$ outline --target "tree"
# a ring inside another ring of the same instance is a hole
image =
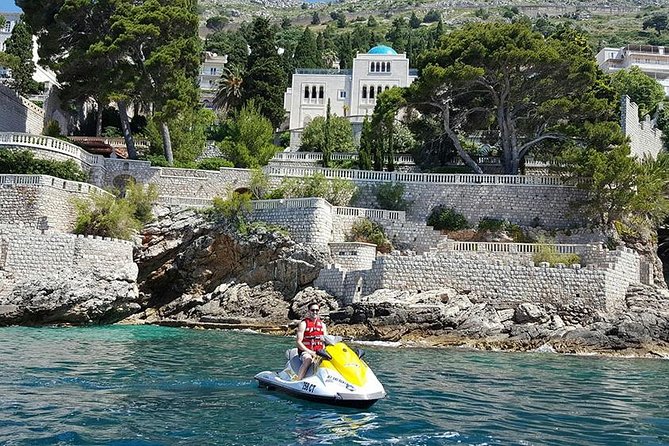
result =
[[[318,25],[321,23],[319,15],[317,11],[314,11],[312,15],[311,24],[312,25]]]
[[[252,101],[245,105],[233,116],[226,121],[229,131],[229,136],[221,143],[221,148],[227,159],[233,162],[236,168],[255,168],[266,165],[276,152],[278,148],[272,144],[273,134],[273,128],[271,122],[262,114]]]
[[[372,170],[372,153],[374,146],[374,135],[371,122],[366,115],[363,122],[358,155],[358,166],[360,170]]]
[[[320,68],[322,61],[321,52],[317,49],[316,38],[310,28],[306,27],[297,44],[294,55],[294,65],[298,68]]]
[[[11,66],[12,79],[10,85],[15,90],[22,95],[27,95],[39,92],[40,84],[33,80],[33,76],[35,69],[35,65],[33,61],[33,50],[32,33],[28,24],[21,19],[14,27],[11,35],[5,44],[5,51],[7,55],[15,57],[18,62]]]
[[[206,20],[206,28],[215,31],[221,31],[229,23],[229,19],[226,17],[218,15],[218,16],[211,17]]]
[[[639,106],[639,116],[642,120],[644,116],[653,112],[656,108],[665,98],[664,88],[654,79],[642,72],[639,67],[634,66],[627,70],[619,70],[611,76],[611,83],[618,96],[626,95]]]
[[[412,12],[412,13],[409,20],[409,24],[412,29],[416,29],[419,28],[422,22],[421,21],[417,16],[415,12]]]
[[[506,174],[518,174],[521,162],[530,150],[540,147],[548,141],[564,138],[567,131],[575,132],[574,127],[585,122],[610,118],[611,98],[595,88],[599,72],[584,39],[573,31],[547,38],[533,31],[524,23],[478,23],[470,24],[443,37],[438,49],[424,53],[418,63],[422,75],[407,91],[408,101],[423,112],[436,114],[442,122],[443,131],[465,163],[478,173],[483,172],[462,146],[460,137],[473,131],[486,132],[499,147],[502,155],[502,165]]]
[[[153,105],[155,119],[160,125],[165,158],[171,164],[174,158],[168,122],[185,110],[193,110],[199,107],[199,91],[195,82],[199,68],[202,48],[198,33],[199,20],[196,11],[196,0],[147,0],[143,2],[130,2],[130,0],[118,0],[127,3],[121,8],[117,8],[112,18],[112,34],[114,39],[106,49],[110,52],[119,47],[136,69],[131,90],[142,101]],[[122,125],[124,122],[124,113],[122,112]]]
[[[302,134],[300,151],[311,151],[327,153],[328,151],[347,152],[351,152],[355,150],[352,129],[350,122],[346,118],[335,115],[331,115],[329,120],[325,117],[316,117],[306,126]]]
[[[586,199],[574,204],[587,215],[594,219],[598,226],[605,231],[611,232],[615,230],[615,224],[625,222],[631,219],[641,223],[660,224],[669,213],[669,202],[667,198],[667,185],[669,181],[669,158],[666,153],[661,154],[656,161],[647,159],[640,162],[630,156],[630,150],[628,144],[620,144],[610,150],[602,152],[592,148],[567,150],[561,157],[562,162],[573,178],[588,178],[592,181],[578,183],[579,187],[588,192]]]
[[[377,100],[372,117],[372,126],[374,129],[374,148],[372,152],[374,165],[374,170],[383,170],[384,163],[389,171],[394,171],[394,156],[396,152],[397,140],[396,130],[397,128],[397,115],[400,109],[407,105],[401,88],[395,87],[378,94]]]
[[[653,28],[657,33],[659,37],[662,31],[669,29],[669,21],[667,13],[655,13],[650,17],[643,22],[642,26],[644,30],[649,28]]]
[[[286,74],[281,65],[281,61],[277,52],[274,32],[267,18],[258,17],[253,20],[251,35],[249,39],[249,45],[252,50],[247,59],[246,73],[243,83],[243,94],[242,98],[244,102],[253,101],[263,115],[269,119],[274,128],[278,128],[285,118],[285,111],[283,107],[283,95],[285,90]]]
[[[225,116],[230,109],[236,109],[241,106],[243,91],[243,83],[244,75],[243,70],[236,65],[231,65],[224,68],[223,72],[219,81],[217,92],[213,102],[214,107],[221,110]]]

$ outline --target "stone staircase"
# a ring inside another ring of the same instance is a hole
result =
[[[405,221],[401,222],[397,221],[383,227],[386,235],[396,248],[402,250],[406,249],[414,251],[419,254],[426,252],[444,250],[449,240],[447,236],[427,225],[425,223],[413,221]]]

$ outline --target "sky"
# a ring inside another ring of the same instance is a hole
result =
[[[0,0],[0,12],[20,12],[21,10],[15,4],[14,0]]]

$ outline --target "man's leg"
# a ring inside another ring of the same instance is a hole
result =
[[[302,363],[300,369],[298,373],[298,380],[302,380],[304,377],[309,367],[313,361],[312,356],[307,353],[305,353],[301,355]]]

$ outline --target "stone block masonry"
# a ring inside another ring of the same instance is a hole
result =
[[[0,175],[0,224],[21,224],[28,227],[43,229],[53,229],[66,232],[72,231],[76,217],[73,198],[89,199],[89,193],[108,193],[87,183],[68,181],[53,177],[42,175]]]
[[[597,313],[610,314],[623,309],[626,287],[639,281],[639,256],[627,249],[622,248],[614,252],[608,252],[594,247],[587,267],[558,265],[558,267],[536,266],[526,259],[497,258],[489,253],[480,254],[473,252],[426,253],[422,255],[393,255],[379,256],[370,270],[349,272],[333,266],[323,271],[316,282],[316,286],[329,292],[342,293],[336,295],[350,301],[383,288],[417,292],[446,287],[473,291],[482,299],[490,302],[498,308],[511,308],[523,302],[552,305],[558,308],[573,306]]]
[[[41,277],[51,274],[59,274],[83,272],[89,273],[96,272],[102,276],[109,277],[114,275],[132,280],[136,280],[136,267],[133,262],[133,247],[131,242],[97,237],[86,237],[51,231],[43,232],[21,226],[0,224],[0,269],[10,274],[17,281]]]

